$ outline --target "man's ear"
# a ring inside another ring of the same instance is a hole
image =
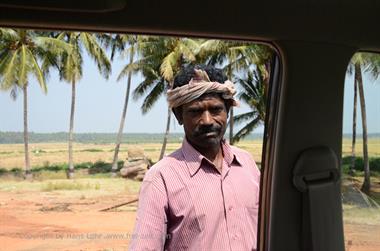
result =
[[[227,118],[229,118],[230,110],[232,106],[232,102],[229,100],[225,100],[224,102],[227,114]]]
[[[183,125],[182,111],[182,107],[176,107],[178,108],[173,108],[172,110],[177,120],[180,125]]]

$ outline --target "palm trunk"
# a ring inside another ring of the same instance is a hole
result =
[[[268,95],[268,93],[270,81],[271,67],[271,59],[270,59],[265,62],[265,70],[266,70],[263,80],[265,86],[264,89],[264,95],[267,99]]]
[[[75,102],[75,97],[76,85],[75,81],[72,81],[71,86],[72,84],[72,91],[71,108],[70,119],[69,138],[69,161],[68,178],[70,179],[74,178],[74,172],[73,153],[73,142],[74,138],[73,133],[74,122]]]
[[[357,80],[356,73],[355,71],[354,88],[354,95],[353,114],[353,121],[352,140],[352,150],[351,157],[350,174],[353,175],[355,171],[355,167],[356,153],[355,149],[356,141],[356,131],[357,113],[357,83],[356,78]]]
[[[24,100],[23,98],[24,104],[23,103],[24,109],[23,115],[24,123],[24,145],[25,165],[25,179],[27,179],[29,180],[33,178],[30,168],[29,148],[28,143],[29,138],[28,137],[28,110],[27,89],[27,85],[26,83],[23,87],[23,94]]]
[[[114,152],[114,155],[112,165],[112,177],[115,177],[118,167],[118,155],[122,138],[127,109],[128,105],[129,97],[130,94],[131,80],[132,75],[130,71],[128,75],[127,86],[123,110],[118,132],[116,144]],[[129,63],[131,64],[133,63],[134,53],[134,49],[132,45],[130,59]]]
[[[234,142],[233,141],[234,121],[234,117],[233,106],[230,107],[230,111],[229,118],[230,116],[229,125],[229,144],[232,145],[233,145]],[[231,65],[229,65],[228,70],[228,77],[232,82],[232,69]]]
[[[233,116],[234,116],[233,109],[232,105],[230,108],[230,112],[229,117],[230,115],[229,126],[229,139],[230,137],[229,141],[230,145],[233,145],[234,144],[233,139],[234,134],[233,136],[234,119]]]
[[[171,110],[168,106],[168,110],[167,121],[166,130],[163,143],[160,154],[159,159],[160,160],[162,159],[165,153],[166,147],[167,142],[170,128],[171,112]]]
[[[364,93],[363,82],[361,70],[361,66],[358,62],[356,65],[355,63],[355,76],[357,76],[357,81],[359,93],[362,118],[363,138],[363,150],[364,172],[364,181],[362,186],[361,189],[364,193],[369,194],[370,190],[370,170],[369,168],[368,149],[367,128],[366,109]]]

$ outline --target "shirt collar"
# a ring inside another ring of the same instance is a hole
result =
[[[186,136],[183,141],[181,150],[183,155],[191,177],[195,175],[201,166],[203,160],[204,161],[208,161],[206,157],[205,157],[200,153],[187,141]],[[223,139],[221,143],[224,156],[224,159],[229,166],[236,162],[237,165],[241,166],[241,164],[238,159],[236,155],[236,154],[233,153],[233,150],[229,144]]]

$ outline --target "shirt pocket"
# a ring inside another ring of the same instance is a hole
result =
[[[249,208],[258,208],[259,200],[259,186],[252,180],[240,180],[239,186],[235,186],[235,195],[237,199],[238,197],[238,201],[242,207]]]

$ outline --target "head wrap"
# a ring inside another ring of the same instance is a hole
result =
[[[195,69],[195,76],[190,80],[188,84],[172,89],[168,90],[167,94],[167,98],[170,108],[174,108],[190,102],[195,100],[201,96],[206,93],[220,93],[223,99],[232,99],[232,106],[237,106],[238,102],[234,98],[236,91],[234,85],[231,81],[227,80],[222,84],[218,82],[211,82],[206,72],[202,70]]]

